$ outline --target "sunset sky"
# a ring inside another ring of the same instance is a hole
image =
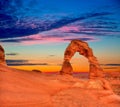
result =
[[[95,55],[98,59],[104,71],[120,71],[120,0],[0,0],[0,44],[4,47],[6,56],[7,64],[12,67],[23,69],[31,70],[36,69],[40,70],[44,72],[49,71],[59,71],[62,65],[64,55],[64,51],[67,46],[71,40],[76,39],[82,40],[87,42],[93,50]],[[71,63],[73,67],[74,71],[79,71],[83,72],[89,70],[89,65],[87,59],[77,53],[76,53],[74,57],[72,58]]]

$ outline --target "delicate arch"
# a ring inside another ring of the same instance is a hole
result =
[[[97,59],[94,55],[91,48],[89,47],[87,43],[80,40],[72,40],[71,42],[66,49],[64,55],[64,60],[61,71],[60,70],[60,74],[72,74],[73,70],[72,65],[71,67],[70,61],[73,56],[76,52],[79,52],[79,54],[84,56],[88,59],[89,63],[89,78],[94,78],[103,77],[103,72],[102,68],[101,68],[99,63],[98,63]]]

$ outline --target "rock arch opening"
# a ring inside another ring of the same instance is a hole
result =
[[[76,52],[77,52],[81,55],[82,55],[88,59],[89,65],[89,78],[102,78],[103,76],[103,72],[102,68],[101,68],[99,63],[98,63],[97,59],[94,55],[92,50],[87,43],[80,40],[72,40],[71,42],[66,49],[64,53],[64,59],[61,71],[60,70],[60,74],[70,74],[70,76],[73,72],[73,69],[70,62],[71,58],[73,57]]]
[[[83,56],[84,55],[79,55],[79,54],[77,51],[71,59],[70,62],[73,68],[73,72],[88,72],[89,70],[89,64],[88,59]]]

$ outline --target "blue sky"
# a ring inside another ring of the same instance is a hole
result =
[[[26,66],[31,60],[35,60],[40,59],[37,61],[33,64],[43,65],[46,65],[46,63],[54,65],[55,64],[60,65],[62,62],[63,54],[64,50],[70,41],[74,39],[79,39],[88,42],[93,49],[100,60],[100,63],[105,63],[120,64],[120,42],[119,44],[120,38],[120,0],[91,0],[93,1],[88,0],[0,0],[0,43],[4,46],[6,53],[6,57],[9,61],[9,65],[14,62],[10,60],[18,60],[20,66],[20,60],[23,61],[21,65],[25,64],[23,63],[25,58],[28,62],[25,62]],[[37,57],[32,58],[36,55]],[[15,65],[16,61],[15,63],[12,65]]]

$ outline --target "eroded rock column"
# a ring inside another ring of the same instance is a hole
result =
[[[71,75],[73,71],[72,67],[70,63],[71,58],[73,57],[76,52],[79,52],[79,54],[84,56],[88,59],[90,68],[89,71],[89,78],[102,78],[103,76],[103,72],[102,68],[101,68],[99,63],[98,63],[97,59],[94,55],[91,48],[89,47],[87,43],[80,40],[72,40],[71,42],[66,49],[64,55],[64,60],[61,71],[60,70],[60,74],[69,74]]]
[[[5,56],[3,47],[0,45],[0,64],[6,65]]]

